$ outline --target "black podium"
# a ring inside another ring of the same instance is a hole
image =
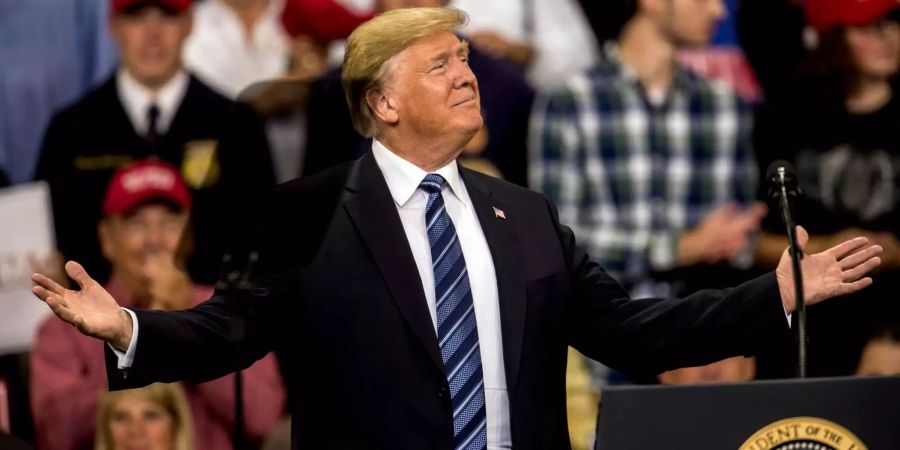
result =
[[[768,381],[746,383],[685,386],[635,386],[609,387],[603,390],[597,432],[596,450],[666,449],[675,450],[900,450],[900,377],[863,377]]]

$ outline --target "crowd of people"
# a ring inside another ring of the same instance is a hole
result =
[[[467,63],[479,81],[484,126],[467,145],[459,162],[468,167],[545,194],[559,209],[559,220],[573,229],[579,242],[634,298],[684,296],[703,289],[728,287],[776,267],[788,242],[779,211],[769,200],[765,170],[772,160],[793,162],[803,193],[795,202],[795,217],[810,233],[809,251],[821,251],[854,236],[864,236],[885,250],[873,287],[809,310],[811,376],[900,375],[900,304],[893,298],[900,280],[900,122],[900,3],[896,0],[530,0],[52,0],[9,4],[0,18],[0,53],[7,62],[0,71],[0,187],[41,180],[49,184],[58,252],[67,260],[78,260],[125,307],[166,310],[186,309],[209,298],[220,275],[220,263],[236,233],[254,219],[255,203],[277,184],[353,160],[372,149],[371,135],[356,122],[344,74],[357,68],[341,67],[345,39],[360,24],[385,11],[411,7],[457,7],[469,15]],[[233,375],[203,383],[156,384],[139,389],[107,394],[104,348],[52,317],[37,330],[27,378],[15,363],[0,363],[0,380],[26,392],[27,400],[4,405],[16,419],[1,432],[44,449],[120,449],[139,444],[153,449],[229,449],[235,421]],[[622,382],[675,384],[794,376],[792,356],[786,352],[661,373],[617,373],[571,354],[570,370],[584,370],[593,394],[605,384]],[[283,378],[298,370],[271,354],[243,372],[246,438],[255,445],[278,448],[292,395]],[[571,418],[573,446],[582,449],[594,427]],[[71,284],[59,267],[57,283]]]

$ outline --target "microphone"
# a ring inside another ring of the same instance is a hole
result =
[[[799,184],[795,169],[788,161],[778,160],[770,164],[766,171],[766,179],[769,183],[768,196],[779,199],[779,205],[781,216],[786,228],[792,262],[793,278],[795,289],[796,309],[794,314],[798,341],[798,378],[806,378],[807,370],[807,354],[806,313],[800,260],[803,255],[796,241],[795,224],[791,212],[790,199],[798,197],[802,193]]]
[[[802,194],[794,167],[789,162],[782,160],[777,160],[770,164],[766,171],[766,179],[769,183],[769,188],[768,193],[770,197],[778,197],[783,186],[787,196],[796,197]]]

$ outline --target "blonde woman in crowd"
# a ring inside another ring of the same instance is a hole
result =
[[[101,400],[97,424],[97,438],[95,450],[119,450],[135,448],[142,448],[148,450],[193,450],[193,429],[190,411],[181,388],[176,384],[155,383],[142,388],[104,393]]]

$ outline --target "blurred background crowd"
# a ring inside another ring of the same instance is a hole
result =
[[[402,7],[451,6],[467,12],[471,20],[460,36],[471,44],[469,63],[479,82],[485,125],[463,151],[463,165],[544,193],[558,206],[561,221],[574,229],[580,243],[635,296],[681,296],[702,289],[729,286],[775,267],[787,243],[779,212],[769,200],[763,173],[770,162],[784,158],[794,164],[804,194],[795,203],[795,218],[811,233],[809,252],[820,251],[851,236],[863,235],[884,248],[883,262],[871,289],[809,309],[811,376],[900,375],[900,93],[895,96],[900,65],[900,2],[885,0],[0,0],[0,181],[0,196],[35,182],[47,183],[56,250],[29,259],[27,271],[46,270],[65,283],[60,261],[76,259],[125,306],[170,310],[190,307],[210,296],[232,223],[250,220],[253,201],[276,184],[355,159],[372,144],[354,131],[340,79],[344,40],[356,26],[379,12]],[[214,450],[230,448],[234,414],[233,376],[198,384],[154,385],[138,390],[106,394],[103,347],[55,319],[46,319],[29,340],[0,354],[0,447],[77,450],[133,448]],[[740,381],[794,376],[790,348],[779,354],[730,359],[709,366],[662,373],[619,373],[570,352],[568,384],[572,447],[590,448],[602,388],[608,384]],[[282,378],[291,371],[270,354],[242,374],[246,433],[254,448],[287,448],[286,410],[291,397]],[[0,264],[17,256],[3,253],[18,236],[1,235]],[[18,320],[15,314],[4,314],[0,329]],[[16,284],[1,276],[0,292]]]

